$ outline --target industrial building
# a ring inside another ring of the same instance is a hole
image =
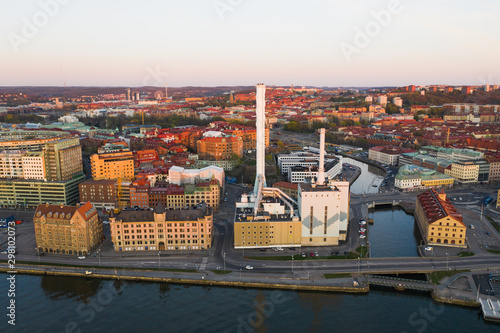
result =
[[[333,181],[325,173],[325,129],[320,129],[320,154],[315,163],[318,169],[315,177],[308,179],[308,183],[299,183],[298,188],[298,200],[294,199],[278,187],[267,187],[265,173],[265,145],[264,140],[265,118],[265,85],[258,83],[256,95],[257,158],[255,183],[253,193],[243,194],[240,201],[236,201],[236,209],[234,225],[234,248],[300,247],[304,245],[315,246],[338,245],[340,240],[346,240],[349,215],[349,183]]]

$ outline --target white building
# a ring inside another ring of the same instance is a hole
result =
[[[41,180],[46,179],[45,158],[43,152],[28,152],[22,157],[23,171],[23,175],[24,179],[37,179]]]
[[[402,99],[399,97],[394,97],[393,100],[393,104],[399,107],[402,107]]]
[[[62,123],[74,123],[79,121],[77,117],[70,115],[65,115],[67,116],[63,116],[59,118],[58,117],[58,121]]]
[[[190,184],[195,184],[201,181],[205,180],[209,180],[213,177],[218,180],[221,187],[223,188],[225,183],[225,174],[224,169],[216,166],[209,166],[204,168],[198,169],[186,169],[178,166],[174,166],[169,169],[168,181],[173,184],[179,185]]]
[[[397,166],[399,163],[399,158],[402,153],[407,153],[414,152],[413,150],[404,148],[387,146],[377,146],[369,149],[368,158],[374,161],[392,166]]]
[[[0,154],[0,178],[23,178],[23,171],[22,158],[25,154],[25,151],[16,150],[14,151],[2,151]]]
[[[292,183],[299,183],[304,182],[308,179],[317,179],[318,175],[318,161],[313,166],[309,167],[301,166],[295,166],[289,167],[288,172],[288,181]],[[335,159],[325,163],[324,170],[325,168],[325,174],[328,179],[332,179],[342,171],[342,163],[340,159]]]
[[[386,95],[382,95],[377,97],[377,103],[381,105],[382,106],[386,106],[387,104],[387,97]]]
[[[340,240],[346,240],[349,215],[349,182],[341,182],[331,181],[326,185],[320,185],[303,183],[299,184],[298,206],[302,224],[302,246],[315,246],[338,245]]]

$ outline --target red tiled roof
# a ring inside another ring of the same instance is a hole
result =
[[[430,224],[436,221],[449,216],[455,220],[465,226],[462,220],[462,215],[458,213],[449,199],[442,199],[434,188],[417,196],[417,200],[422,208],[426,217],[428,223]]]

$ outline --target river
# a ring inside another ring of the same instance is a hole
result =
[[[396,292],[391,289],[384,290],[376,289],[365,295],[226,288],[172,285],[155,283],[118,283],[113,281],[67,277],[17,275],[16,312],[17,316],[15,330],[7,329],[6,316],[2,314],[1,332],[142,332],[332,332],[498,332],[499,326],[484,322],[477,309],[472,309],[434,304],[427,293]],[[7,289],[6,275],[0,274],[0,291],[5,294]],[[5,311],[8,297],[1,297],[1,308]]]
[[[350,158],[342,157],[342,164],[346,163],[354,165],[361,168],[361,174],[355,182],[351,186],[351,192],[356,194],[367,193],[378,193],[379,186],[383,181],[385,174],[382,170],[371,165],[364,163],[358,161]]]

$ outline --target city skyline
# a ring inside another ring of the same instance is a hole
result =
[[[500,43],[494,34],[500,25],[494,15],[500,5],[492,1],[458,3],[445,0],[414,3],[402,1],[362,1],[355,3],[340,1],[315,1],[306,5],[296,2],[233,1],[225,0],[157,3],[149,2],[140,6],[131,1],[86,2],[53,0],[5,4],[3,13],[0,44],[3,63],[1,67],[0,86],[163,86],[166,81],[172,87],[253,85],[259,81],[269,85],[324,86],[391,86],[443,84],[456,85],[478,85],[499,83],[500,70],[493,61],[500,50]]]

